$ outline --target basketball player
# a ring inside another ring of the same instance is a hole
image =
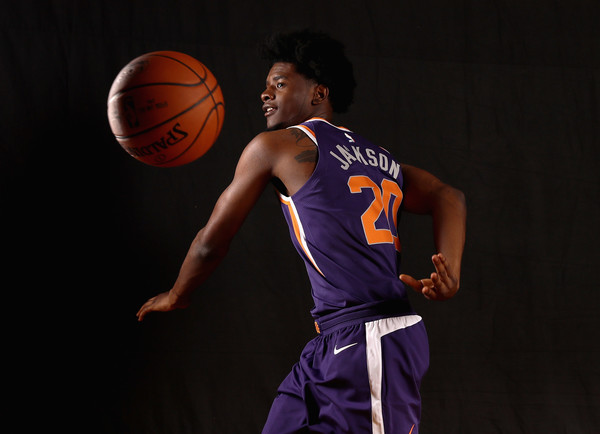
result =
[[[352,67],[340,43],[320,33],[304,31],[273,37],[264,50],[272,65],[261,97],[268,130],[255,137],[242,153],[232,182],[219,198],[207,224],[195,237],[173,288],[147,301],[137,313],[140,322],[151,311],[168,311],[189,306],[191,293],[205,280],[226,255],[230,242],[266,186],[273,182],[280,193],[282,209],[289,225],[292,240],[305,263],[311,283],[317,336],[307,344],[298,362],[280,386],[263,431],[277,434],[303,432],[417,434],[420,417],[420,384],[429,362],[428,341],[422,319],[414,313],[407,299],[407,286],[434,300],[446,300],[459,290],[461,260],[465,236],[466,209],[463,194],[424,170],[400,164],[388,151],[371,143],[353,131],[331,124],[333,112],[345,112],[352,101],[355,84]],[[397,220],[400,209],[409,212],[432,215],[433,230],[437,252],[432,258],[434,272],[420,280],[408,275],[398,276],[400,243],[398,239]]]

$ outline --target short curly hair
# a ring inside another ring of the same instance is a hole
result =
[[[356,83],[352,64],[346,56],[344,45],[326,34],[315,30],[305,29],[288,33],[276,33],[267,38],[260,47],[263,58],[272,65],[277,62],[287,62],[295,65],[297,71],[304,76],[328,87],[329,91],[329,97],[334,113],[345,113],[353,102]]]

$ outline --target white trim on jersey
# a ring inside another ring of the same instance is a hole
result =
[[[314,132],[309,127],[302,124],[297,124],[299,125],[294,125],[287,128],[296,128],[301,130],[307,134],[310,139],[314,142],[317,147],[318,143]],[[333,127],[346,132],[352,132],[352,131],[344,127],[334,125],[325,119],[316,117],[317,118],[312,118],[305,122],[318,121],[323,122],[328,124]]]
[[[418,315],[407,315],[398,317],[386,318],[365,323],[367,362],[367,367],[371,392],[372,418],[372,434],[385,434],[384,428],[381,395],[383,374],[381,340],[382,337],[388,334],[414,325],[423,319]]]
[[[296,238],[300,244],[304,252],[312,264],[319,273],[324,276],[323,272],[321,271],[313,257],[307,244],[306,237],[301,220],[295,205],[293,199],[280,193],[280,198],[281,202],[287,205],[291,217]]]
[[[295,125],[297,126],[292,126],[288,128],[294,128],[302,130],[314,143],[317,147],[318,145],[318,143],[315,135],[313,131],[309,128],[303,125]]]

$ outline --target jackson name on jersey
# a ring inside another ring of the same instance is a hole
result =
[[[341,169],[346,170],[355,162],[357,162],[379,168],[383,171],[388,173],[392,178],[396,179],[400,171],[400,164],[394,161],[390,161],[387,155],[383,153],[377,153],[372,149],[364,149],[365,154],[364,156],[361,150],[358,146],[350,145],[350,149],[347,145],[336,144],[337,153],[330,151],[330,154],[338,160],[341,164]],[[354,139],[348,134],[344,133],[350,143],[354,143]]]

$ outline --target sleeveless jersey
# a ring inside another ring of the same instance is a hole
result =
[[[379,301],[407,300],[406,288],[398,278],[400,262],[400,244],[397,231],[397,221],[403,196],[402,191],[403,180],[400,165],[388,151],[371,143],[348,129],[337,127],[320,118],[314,118],[293,127],[302,130],[318,147],[318,159],[314,172],[306,183],[291,197],[280,194],[283,212],[288,223],[293,244],[305,262],[311,286],[312,296],[315,304],[311,312],[315,318],[346,308]]]

